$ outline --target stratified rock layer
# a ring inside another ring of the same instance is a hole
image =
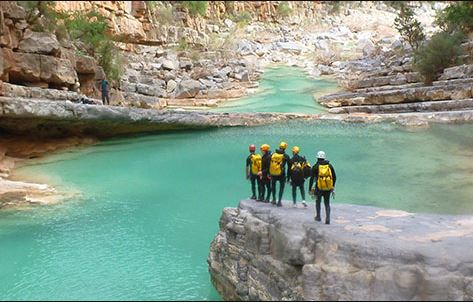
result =
[[[399,211],[352,205],[332,205],[332,225],[326,225],[313,220],[313,204],[307,209],[290,207],[289,202],[283,202],[283,208],[248,200],[240,201],[239,208],[225,208],[220,220],[220,231],[211,244],[208,260],[212,282],[225,300],[467,300],[473,299],[473,239],[473,216],[415,214]]]

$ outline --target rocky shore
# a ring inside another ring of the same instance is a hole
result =
[[[326,225],[313,221],[314,204],[307,209],[290,207],[290,202],[283,202],[282,208],[243,199],[237,208],[225,208],[220,219],[220,230],[211,244],[208,261],[212,282],[225,300],[413,300],[473,300],[473,276],[471,272],[472,255],[469,251],[473,248],[473,217],[429,214],[416,214],[393,210],[386,210],[372,207],[340,204],[332,205],[332,225]]]
[[[62,151],[66,149],[95,143],[96,139],[89,137],[72,137],[55,139],[49,138],[40,138],[33,135],[29,136],[18,136],[6,135],[2,133],[0,137],[0,209],[14,207],[36,205],[44,205],[57,203],[69,196],[72,192],[60,192],[50,185],[25,181],[23,176],[20,181],[17,177],[13,176],[15,167],[25,163],[29,160],[53,153],[57,151]]]

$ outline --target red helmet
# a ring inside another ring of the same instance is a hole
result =
[[[252,152],[254,152],[256,149],[255,145],[251,144],[249,147],[249,151]]]

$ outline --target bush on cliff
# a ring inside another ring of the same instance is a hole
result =
[[[181,1],[182,6],[187,9],[190,14],[195,17],[199,15],[201,16],[205,16],[208,6],[208,1]]]
[[[413,10],[406,4],[400,4],[397,16],[394,21],[394,25],[400,34],[402,40],[408,43],[414,50],[418,49],[421,44],[425,39],[425,35],[423,31],[421,23],[415,19],[415,15]]]
[[[460,32],[453,35],[447,32],[440,32],[432,36],[432,38],[419,48],[414,55],[414,67],[423,77],[425,84],[429,85],[440,76],[444,69],[450,67],[460,64],[460,58],[463,53],[463,50],[460,46],[465,36],[464,34]]]
[[[124,71],[123,68],[123,59],[118,50],[114,45],[112,40],[104,40],[100,45],[97,50],[96,55],[99,64],[103,69],[109,80],[115,85],[117,84],[121,77]]]
[[[436,17],[436,23],[439,27],[445,31],[450,32],[462,31],[465,32],[473,32],[473,1],[461,1],[459,2],[452,3],[443,10],[438,13]]]
[[[284,18],[291,16],[292,10],[287,1],[284,1],[280,3],[277,8],[277,13],[279,17]]]

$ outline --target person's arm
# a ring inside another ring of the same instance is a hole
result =
[[[268,173],[269,166],[270,156],[265,156],[264,160],[263,158],[262,169],[262,174],[267,175]]]
[[[245,174],[246,179],[249,179],[249,167],[251,164],[251,160],[249,156],[246,160],[245,173]]]
[[[292,161],[288,156],[287,164],[288,168],[287,166],[287,181],[289,182],[291,178],[291,171],[290,167],[292,166]]]
[[[312,166],[311,175],[309,183],[309,193],[311,192],[314,181],[314,177],[316,180],[316,169],[317,165]]]
[[[333,182],[333,186],[335,187],[336,181],[336,174],[334,169],[332,165],[330,164],[331,173],[332,173]]]

